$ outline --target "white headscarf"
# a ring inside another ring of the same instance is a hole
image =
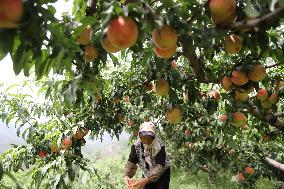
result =
[[[153,164],[151,160],[151,157],[155,157],[161,149],[161,145],[160,140],[156,131],[156,129],[155,125],[151,122],[145,122],[140,125],[139,133],[145,131],[150,131],[154,133],[155,134],[155,138],[151,144],[149,145],[147,145],[143,143],[144,149],[144,154],[146,162],[149,164],[150,170],[153,166]]]

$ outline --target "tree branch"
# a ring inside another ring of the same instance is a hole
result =
[[[203,63],[198,57],[195,52],[191,51],[186,46],[183,42],[181,42],[182,44],[183,52],[182,54],[188,59],[189,63],[189,65],[192,69],[194,75],[197,79],[199,81],[204,83],[208,83],[209,82],[207,76],[206,78],[205,72],[203,67]]]
[[[284,117],[284,112],[279,112],[281,113],[275,113],[274,116],[277,117]]]
[[[280,7],[276,9],[274,10],[276,11],[271,12],[268,14],[256,19],[248,20],[244,20],[237,22],[233,23],[231,26],[231,27],[236,29],[240,29],[244,27],[256,27],[262,25],[260,26],[265,26],[270,24],[274,22],[274,21],[279,19],[284,13],[284,7]]]
[[[268,123],[272,126],[283,132],[284,132],[284,121],[275,116],[275,114],[269,113],[261,113],[257,106],[256,106],[251,102],[253,101],[247,100],[246,103],[247,104],[249,108],[249,112],[255,117],[259,119],[264,122]]]
[[[266,157],[265,160],[269,165],[279,170],[284,172],[284,164],[278,162],[270,158]]]
[[[194,13],[191,17],[186,20],[187,24],[190,25],[191,25],[194,20],[196,20],[200,15],[201,17],[202,9],[198,9],[198,11],[194,12]]]

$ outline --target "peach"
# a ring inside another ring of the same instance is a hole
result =
[[[90,46],[86,46],[84,47],[85,53],[84,58],[88,61],[92,62],[93,61],[97,59],[98,57],[98,52],[96,48],[97,47]]]
[[[10,28],[8,29],[12,28],[16,28],[20,25],[19,24],[14,22],[8,21],[1,21],[0,19],[0,28]]]
[[[235,90],[235,100],[239,102],[243,102],[247,100],[248,98],[248,93],[240,91],[241,90]]]
[[[245,85],[249,80],[246,74],[243,72],[236,70],[235,69],[232,73],[231,81],[236,85],[238,86]]]
[[[102,47],[109,53],[115,53],[119,51],[120,51],[120,49],[113,46],[110,42],[107,37],[106,37],[102,39],[100,43],[101,43]]]
[[[228,118],[229,117],[225,114],[223,114],[219,116],[219,119],[221,122],[225,122]]]
[[[125,102],[129,102],[130,100],[130,98],[127,94],[125,97],[124,95],[124,100]]]
[[[224,90],[229,91],[232,89],[232,81],[230,80],[231,79],[226,76],[225,75],[221,82],[221,84]]]
[[[266,70],[264,66],[262,65],[257,65],[255,66],[254,66],[248,74],[248,78],[252,81],[260,81],[264,79],[266,75]]]
[[[158,81],[157,81],[155,90],[157,95],[160,96],[168,96],[170,87],[169,88],[169,84],[168,81],[164,80],[160,80]]]
[[[268,97],[268,93],[266,89],[264,88],[263,88],[259,90],[257,94],[257,98],[262,101],[266,100]]]
[[[248,175],[253,175],[255,171],[254,170],[252,167],[246,167],[245,169],[245,173],[250,174]]]
[[[228,18],[234,11],[235,13],[236,7],[236,0],[210,0],[209,3],[209,8],[212,16],[214,16],[220,18]]]
[[[84,128],[83,131],[85,137],[89,132],[90,130],[88,128]]]
[[[63,139],[62,142],[62,148],[65,149],[69,149],[72,145],[73,143],[71,137],[67,137]]]
[[[278,101],[278,95],[276,94],[270,94],[272,95],[268,98],[268,102],[272,104],[276,104]]]
[[[171,68],[173,69],[177,69],[177,65],[176,61],[173,60],[171,63]]]
[[[148,82],[146,85],[146,90],[148,91],[152,91],[154,87],[153,83],[152,82]]]
[[[231,123],[235,126],[240,127],[246,124],[247,124],[247,117],[241,112],[234,112],[233,114],[232,112],[233,118],[233,123]]]
[[[177,35],[176,30],[169,26],[165,24],[164,24],[160,30],[159,31],[156,27],[153,31],[152,34],[152,38],[154,42],[155,46],[162,50],[169,49],[169,48],[173,48],[176,46],[177,42]]]
[[[84,131],[82,129],[78,129],[73,137],[76,139],[80,139],[84,137],[85,135],[84,136]]]
[[[57,145],[56,143],[52,143],[50,149],[51,147],[51,152],[54,153],[56,153],[60,151],[60,150]]]
[[[186,129],[184,133],[185,136],[188,137],[192,134],[191,133],[189,129]]]
[[[182,118],[182,114],[181,110],[177,107],[175,107],[171,109],[166,112],[166,117],[168,121],[169,122],[173,124],[177,124],[181,122]]]
[[[119,16],[111,21],[108,26],[107,29],[107,37],[110,43],[115,47],[119,49],[125,49],[130,47],[136,44],[138,37],[138,28],[135,22],[132,18]]]
[[[236,54],[240,52],[242,48],[242,39],[237,35],[228,35],[225,37],[224,44],[225,51],[231,54]]]
[[[243,124],[242,129],[246,130],[250,128],[249,127],[248,125],[244,125]]]
[[[0,28],[13,28],[18,27],[19,24],[18,23],[20,20],[22,16],[24,11],[23,7],[23,3],[22,0],[0,0]]]
[[[218,91],[211,91],[211,95],[215,100],[219,101],[221,98],[221,97]]]
[[[239,182],[243,182],[245,179],[243,175],[243,173],[240,173],[238,176],[238,180]]]
[[[230,24],[234,22],[236,18],[236,11],[234,11],[230,16],[226,17],[219,17],[212,15],[210,16],[212,16],[212,20],[215,25],[217,26],[221,26]]]
[[[46,158],[48,154],[45,150],[40,150],[38,154],[38,156],[42,159]]]
[[[284,81],[278,81],[274,89],[276,91],[283,90],[284,86]]]
[[[228,155],[232,156],[235,152],[235,150],[234,149],[230,149],[228,152]]]
[[[173,56],[176,52],[176,45],[168,49],[163,50],[157,47],[155,47],[155,51],[156,55],[160,58],[169,58]]]
[[[90,39],[92,34],[92,30],[90,26],[87,26],[77,37],[77,42],[82,45],[88,45],[90,43]]]
[[[132,120],[128,120],[127,122],[128,126],[133,126],[135,122]]]

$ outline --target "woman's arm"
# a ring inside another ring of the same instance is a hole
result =
[[[128,178],[132,178],[135,174],[137,169],[137,165],[135,164],[137,164],[139,160],[138,159],[134,145],[132,145],[130,154],[127,162],[125,166],[125,176],[130,177]]]
[[[137,165],[132,163],[128,161],[125,166],[125,176],[126,176],[130,178],[132,178],[135,174],[137,169]]]

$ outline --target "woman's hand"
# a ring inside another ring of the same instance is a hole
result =
[[[125,183],[127,186],[127,188],[130,188],[131,186],[131,178],[130,178],[127,176],[125,176],[124,179]]]
[[[151,181],[149,180],[151,179],[146,178],[142,178],[138,180],[132,185],[133,187],[142,188]]]

